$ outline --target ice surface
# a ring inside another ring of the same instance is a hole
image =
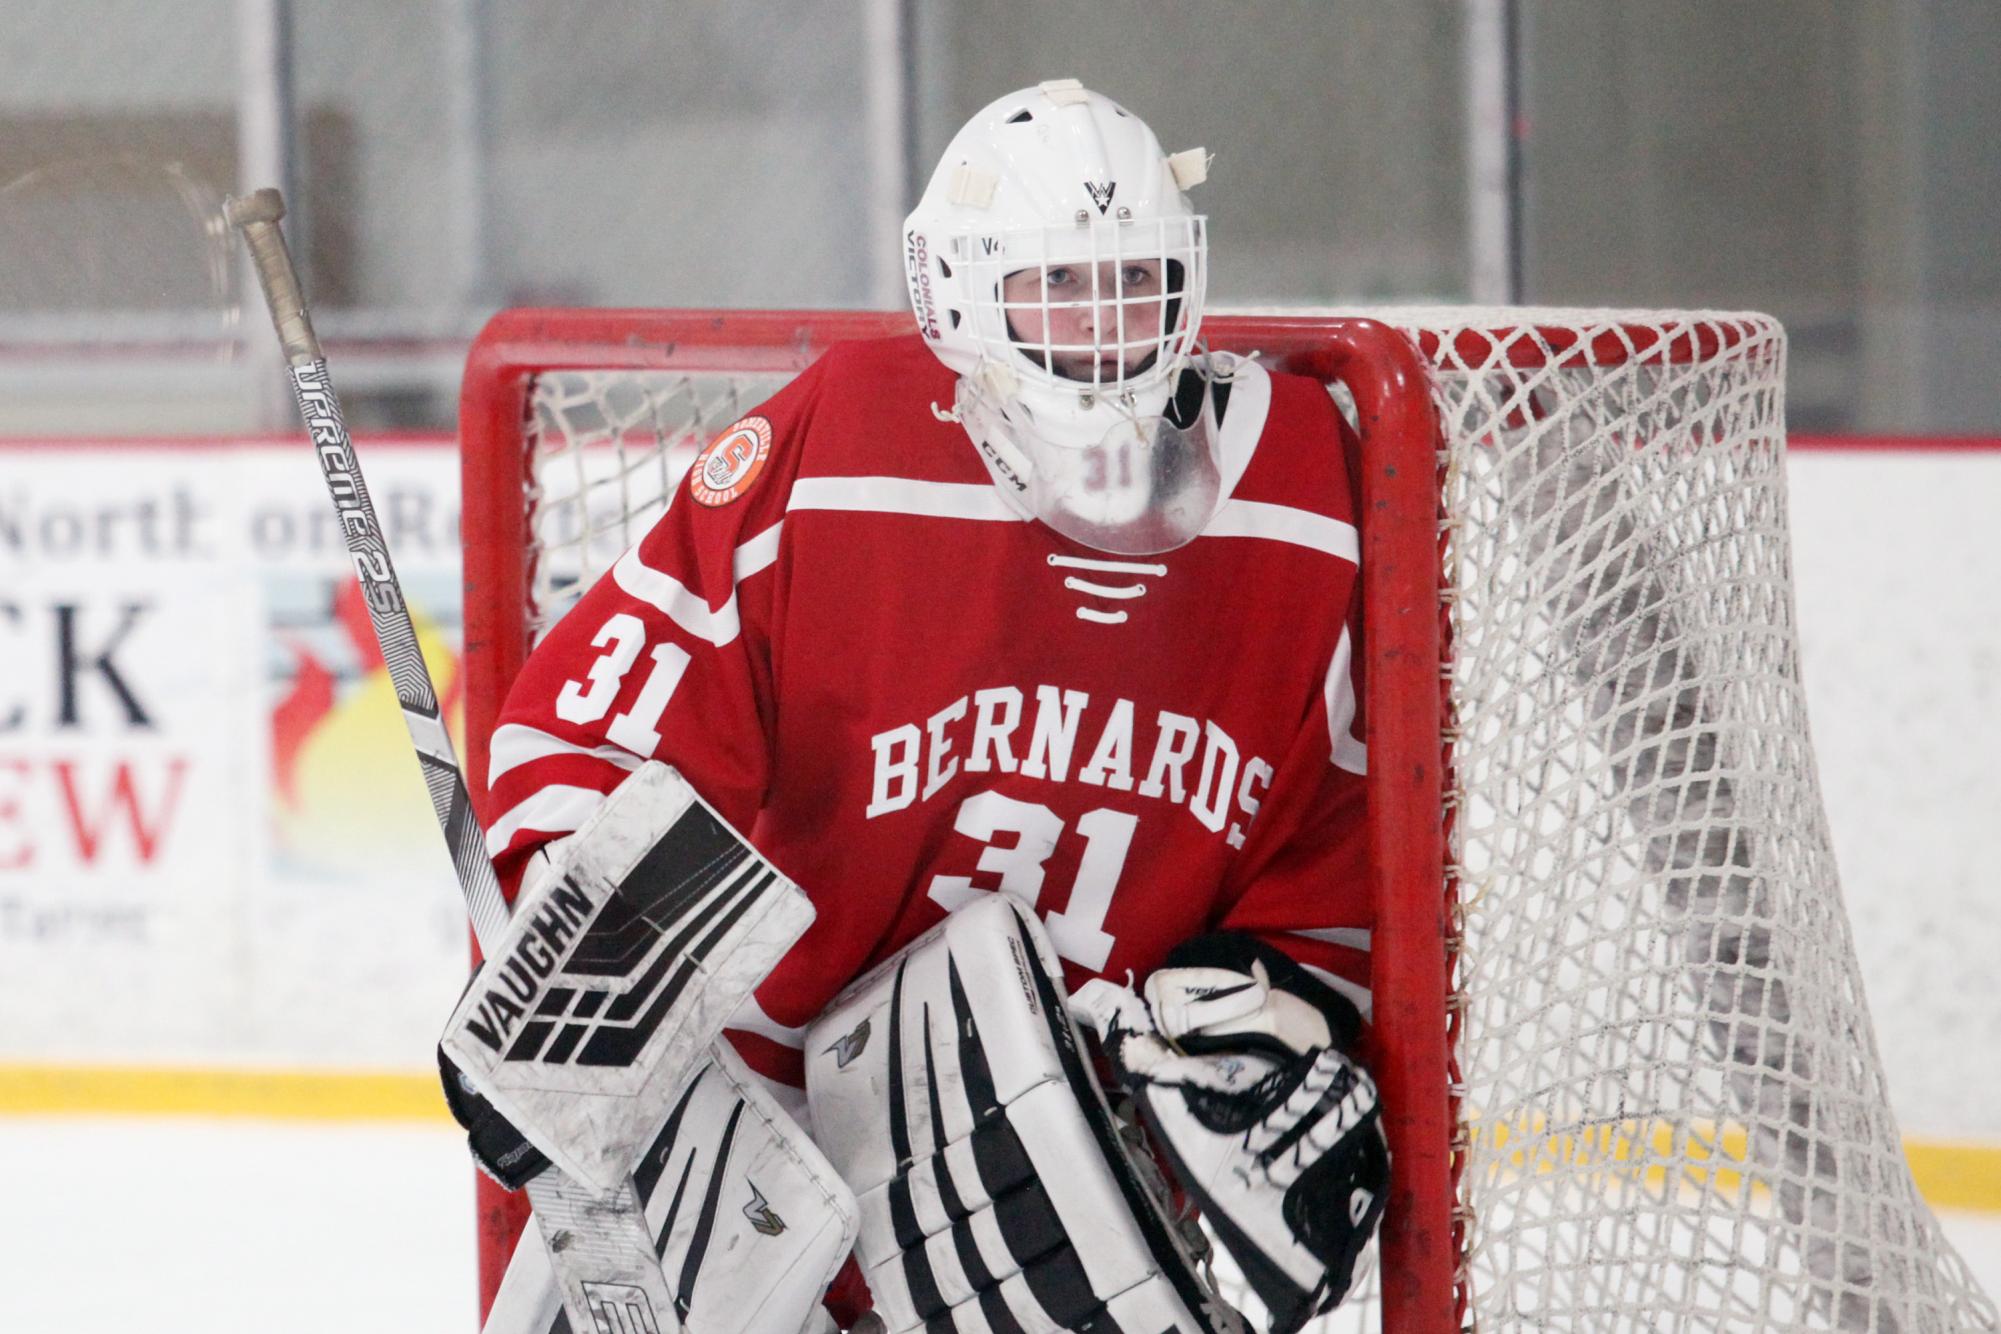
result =
[[[455,1128],[440,1124],[277,1123],[247,1121],[0,1117],[0,1171],[7,1202],[0,1237],[0,1331],[62,1329],[68,1334],[234,1334],[239,1331],[473,1334],[476,1330],[472,1174]],[[2001,1214],[1941,1214],[1944,1227],[1989,1292],[2001,1292]]]

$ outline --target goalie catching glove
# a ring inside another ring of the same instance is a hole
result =
[[[1353,1004],[1278,951],[1247,936],[1224,933],[1182,945],[1147,981],[1144,996],[1110,982],[1096,980],[1077,990],[1072,1013],[1097,1031],[1115,1075],[1137,1103],[1157,1145],[1270,1314],[1270,1334],[1288,1334],[1343,1299],[1352,1281],[1355,1264],[1382,1216],[1390,1163],[1374,1083],[1350,1055],[1362,1024]]]

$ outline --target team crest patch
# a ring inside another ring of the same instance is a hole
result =
[[[771,447],[773,434],[770,422],[761,416],[750,416],[739,421],[706,447],[696,459],[689,472],[689,490],[695,500],[707,506],[720,506],[730,503],[746,492],[762,472]]]

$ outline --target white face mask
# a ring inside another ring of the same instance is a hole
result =
[[[1114,555],[1153,555],[1180,547],[1201,533],[1215,512],[1221,492],[1216,423],[1205,384],[1202,410],[1188,426],[1178,426],[1159,410],[1166,404],[1100,397],[1087,403],[1076,391],[996,393],[983,376],[961,378],[953,410],[979,448],[997,486],[1018,511],[1080,544]]]

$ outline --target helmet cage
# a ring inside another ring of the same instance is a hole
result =
[[[947,244],[967,318],[959,331],[984,363],[1007,367],[1026,384],[1093,395],[1135,395],[1170,383],[1190,356],[1199,327],[1206,284],[1206,218],[1188,214],[1134,219],[1122,207],[1113,218],[1089,219],[1081,214],[1073,224],[966,231],[950,237]],[[1009,278],[1036,275],[1017,284],[1010,300]]]

